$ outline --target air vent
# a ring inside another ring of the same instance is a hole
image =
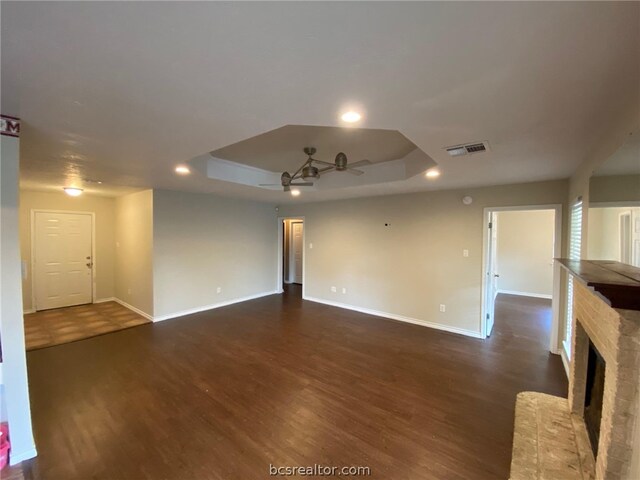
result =
[[[487,142],[479,142],[477,143],[470,143],[470,144],[454,146],[450,147],[445,147],[448,154],[453,157],[484,152],[489,150]]]

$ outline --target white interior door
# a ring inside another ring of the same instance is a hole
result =
[[[92,302],[92,216],[88,214],[35,212],[33,239],[35,309],[42,310],[84,304]]]
[[[303,252],[304,248],[303,239],[303,222],[292,222],[292,240],[291,244],[292,256],[292,261],[293,283],[302,284],[303,280]]]
[[[633,208],[631,212],[631,265],[638,267],[640,267],[640,208]]]
[[[486,278],[486,297],[485,301],[486,309],[486,335],[490,336],[494,324],[495,300],[498,290],[498,281],[499,275],[497,271],[497,215],[493,212],[489,212],[489,218],[488,241],[489,246],[488,251]]]

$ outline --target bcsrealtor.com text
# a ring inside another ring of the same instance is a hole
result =
[[[355,476],[371,476],[371,471],[370,467],[362,466],[344,466],[340,467],[334,466],[316,464],[305,466],[276,466],[269,464],[269,475],[272,476]]]

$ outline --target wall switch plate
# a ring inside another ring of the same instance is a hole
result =
[[[342,288],[342,294],[346,294],[347,293],[347,289],[346,288]]]
[[[218,295],[219,294],[222,292],[222,287],[217,287],[216,291]]]
[[[132,290],[130,288],[129,288],[127,292],[129,296],[130,294],[131,296]]]
[[[440,304],[439,307],[440,312],[445,312],[446,310],[446,306],[444,304]]]
[[[334,293],[338,292],[337,291],[337,288],[334,286],[331,287],[331,292]]]
[[[465,249],[463,251],[463,257],[469,257],[469,250]]]
[[[313,249],[313,243],[309,243],[309,249]]]

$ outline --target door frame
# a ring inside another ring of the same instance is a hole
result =
[[[95,233],[95,212],[83,211],[55,210],[47,209],[30,209],[30,230],[31,278],[31,304],[33,312],[37,311],[35,280],[35,218],[37,213],[72,214],[91,215],[91,250],[92,262],[91,303],[95,303],[96,280],[97,264],[96,260]]]
[[[487,338],[487,322],[486,318],[487,312],[486,295],[488,286],[487,275],[489,252],[490,245],[488,239],[489,230],[488,226],[490,214],[508,211],[523,211],[554,210],[555,214],[554,223],[554,258],[560,258],[562,255],[562,247],[563,229],[562,216],[563,204],[542,204],[540,205],[505,206],[499,207],[485,207],[483,211],[483,244],[481,277],[482,275],[481,302],[481,315],[480,320],[481,330],[481,338]],[[560,330],[560,282],[556,272],[559,268],[557,262],[554,262],[554,275],[552,297],[552,322],[549,349],[551,353],[560,354],[560,347],[559,343],[561,339]]]
[[[276,254],[277,262],[277,281],[275,289],[276,293],[283,293],[283,275],[284,275],[282,262],[284,251],[283,224],[284,220],[300,220],[303,224],[303,268],[302,274],[303,278],[302,285],[302,297],[305,298],[306,286],[306,259],[307,255],[306,240],[306,220],[304,216],[277,216],[277,223],[278,241]]]

